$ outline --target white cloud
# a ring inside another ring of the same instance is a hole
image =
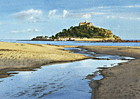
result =
[[[110,18],[110,16],[108,16],[105,18]]]
[[[11,33],[19,33],[19,31],[11,31]]]
[[[87,19],[91,17],[91,15],[89,14],[84,14],[82,18],[87,18]]]
[[[32,19],[36,18],[37,19],[41,17],[42,15],[42,11],[40,10],[29,9],[31,10],[24,11],[18,12],[20,13],[13,14],[13,17],[17,19],[23,20],[28,19]]]
[[[131,5],[127,6],[123,6],[121,7],[132,8],[140,8],[140,5]]]
[[[133,8],[135,6],[124,6],[128,8]]]
[[[41,30],[35,29],[27,29],[27,32],[39,32]]]
[[[110,17],[110,19],[113,18],[111,19],[115,18],[124,19],[128,19],[126,17],[122,17],[114,16],[107,16],[105,17],[109,19]]]
[[[57,10],[51,10],[49,13],[49,17],[55,14]]]
[[[110,6],[104,6],[100,7],[96,7],[101,9],[106,8],[110,8]]]
[[[31,29],[27,29],[28,32],[31,32]]]
[[[124,16],[106,16],[106,18],[110,19],[108,18],[112,19],[110,18],[114,19],[114,18],[118,19],[122,19],[133,20],[140,20],[140,18],[136,17],[132,17]]]
[[[33,16],[29,18],[31,19],[35,18],[33,17]]]
[[[96,7],[99,8],[105,8],[103,7]]]
[[[34,28],[34,32],[37,32],[41,30],[35,29]]]
[[[69,12],[65,10],[63,10],[63,18],[67,17],[65,16],[69,14]]]
[[[115,18],[115,16],[112,16],[112,18]]]
[[[119,7],[126,8],[140,8],[140,5],[129,5],[127,6],[103,6],[91,8],[91,9],[100,8],[98,9],[103,9],[112,8],[110,9],[115,8],[121,8]]]
[[[98,15],[102,15],[106,13],[104,13],[96,12],[93,14]]]
[[[114,16],[108,16],[105,18],[117,18]]]
[[[65,18],[84,18],[88,19],[89,18],[94,14],[96,14],[92,12],[82,13],[69,13],[68,11],[64,10],[63,9],[63,13],[62,17]]]
[[[92,11],[90,12],[94,12],[94,15],[96,15],[109,19],[114,19],[129,20],[136,20],[140,21],[140,15],[139,11],[140,5],[129,5],[125,6],[102,6],[90,8],[89,9],[79,10],[82,11],[87,12],[87,14],[91,15],[92,18],[92,14],[88,13],[88,12]],[[86,16],[85,14],[84,16]]]
[[[124,17],[117,17],[121,19],[127,19]]]

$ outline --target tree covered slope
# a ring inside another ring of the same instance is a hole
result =
[[[63,38],[65,37],[74,38],[81,38],[85,37],[90,38],[120,38],[117,36],[113,35],[113,33],[109,30],[93,26],[88,26],[82,25],[84,26],[77,26],[73,27],[72,25],[69,29],[63,29],[62,32],[57,33],[55,36],[52,36],[57,39],[58,38],[64,37]]]

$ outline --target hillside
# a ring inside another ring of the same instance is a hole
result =
[[[65,37],[74,38],[85,38],[83,37],[90,38],[111,38],[120,39],[120,37],[113,35],[113,33],[109,30],[93,26],[81,25],[82,26],[78,25],[80,26],[76,26],[74,27],[72,26],[68,29],[63,29],[62,32],[57,33],[54,37],[55,39],[62,38],[67,38]]]

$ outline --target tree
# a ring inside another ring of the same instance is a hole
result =
[[[71,30],[75,27],[71,26],[70,29]]]
[[[55,39],[54,35],[52,35],[52,39]]]
[[[67,30],[68,29],[63,29],[62,32],[66,32]]]
[[[48,36],[45,36],[45,38],[48,38]]]

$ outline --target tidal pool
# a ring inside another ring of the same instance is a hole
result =
[[[37,71],[26,71],[20,72],[17,74],[12,74],[15,76],[0,79],[0,97],[3,99],[19,99],[23,98],[32,99],[40,98],[45,99],[89,99],[91,98],[91,91],[92,91],[89,85],[90,81],[90,79],[86,79],[86,76],[90,74],[95,74],[93,73],[99,69],[96,68],[101,67],[111,67],[117,65],[118,63],[127,62],[127,60],[100,60],[86,59],[88,60],[79,61],[75,62],[58,64],[42,66],[42,68],[41,69],[37,69]],[[103,78],[101,75],[97,74],[98,75],[92,79],[96,80],[99,80]]]

